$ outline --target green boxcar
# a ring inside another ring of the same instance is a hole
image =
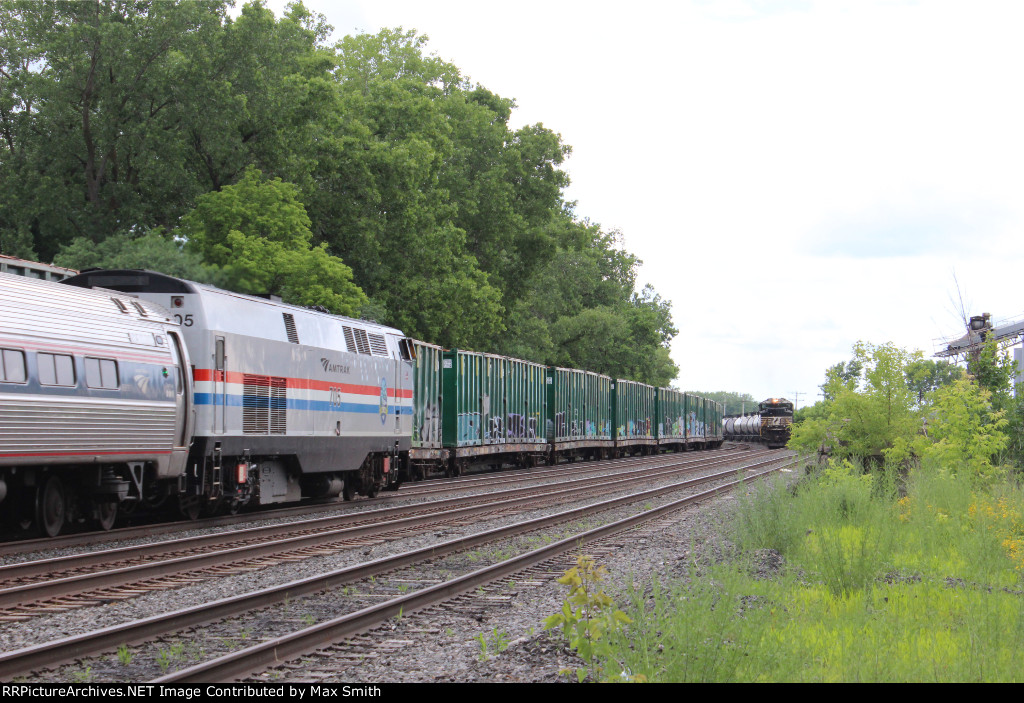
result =
[[[707,443],[719,446],[723,439],[723,405],[720,403],[707,398],[705,437]]]
[[[489,354],[457,350],[442,352],[442,386],[444,401],[442,412],[442,446],[455,450],[457,458],[509,452],[543,452],[546,448],[544,422],[547,416],[546,367],[536,363]]]
[[[644,445],[656,445],[657,441],[655,436],[657,415],[656,400],[656,389],[649,385],[627,380],[619,379],[615,381],[612,397],[615,422],[615,440],[617,448]]]
[[[556,454],[573,455],[579,454],[597,456],[604,450],[613,448],[612,379],[607,376],[577,369],[549,367],[547,372],[548,408],[547,436]]]
[[[658,445],[685,445],[686,433],[686,414],[685,393],[669,388],[658,388],[657,392],[658,402]]]
[[[548,415],[546,385],[547,371],[546,366],[523,360],[504,357],[500,357],[506,370],[504,421],[503,428],[505,441],[511,443],[536,445],[543,448],[546,444],[545,422]]]
[[[438,457],[442,446],[441,425],[443,402],[442,386],[441,382],[442,348],[419,340],[414,340],[415,359],[413,369],[413,403],[412,456],[416,458]]]
[[[704,409],[703,398],[694,394],[685,393],[685,438],[687,444],[694,444],[703,443],[704,429],[703,431],[704,413]]]
[[[445,401],[442,417],[442,442],[445,447],[479,446],[483,444],[484,433],[482,429],[481,414],[481,403],[483,392],[481,377],[483,354],[453,350],[443,352],[442,361],[442,388]]]

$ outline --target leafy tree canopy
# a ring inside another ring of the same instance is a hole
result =
[[[558,133],[539,123],[511,128],[513,101],[468,80],[456,66],[427,52],[427,37],[399,28],[349,36],[330,46],[325,18],[294,2],[278,18],[261,2],[246,2],[234,18],[227,16],[228,1],[12,0],[0,4],[0,183],[7,197],[0,202],[0,252],[70,264],[140,265],[252,292],[276,292],[292,302],[324,305],[337,312],[370,314],[410,334],[440,344],[507,353],[547,363],[572,364],[664,386],[678,375],[667,348],[675,333],[669,302],[636,281],[637,258],[622,248],[620,235],[576,217],[563,192],[570,181],[562,167],[571,150]]]
[[[721,391],[710,392],[700,391],[692,391],[697,395],[704,397],[723,404],[723,414],[728,415],[744,413],[756,412],[759,406],[760,400],[756,399],[749,393],[744,393]]]
[[[240,292],[278,294],[288,302],[303,305],[320,305],[335,313],[355,315],[367,298],[352,281],[352,270],[339,259],[330,255],[325,245],[311,246],[310,221],[298,196],[298,188],[279,179],[267,180],[257,169],[249,168],[239,183],[201,196],[196,208],[182,219],[182,232],[188,242],[187,247],[221,270],[229,288]]]
[[[57,265],[80,270],[89,268],[128,269],[148,269],[189,280],[221,286],[227,285],[219,267],[205,263],[200,253],[185,250],[181,242],[160,231],[151,231],[135,237],[127,233],[114,234],[97,243],[81,236],[63,248],[53,262]]]
[[[831,366],[826,372],[826,399],[809,409],[795,426],[790,446],[807,452],[823,448],[835,455],[904,462],[918,460],[930,467],[953,471],[965,470],[975,476],[986,477],[999,473],[999,463],[1006,458],[1019,461],[1020,438],[1024,415],[1021,402],[1011,395],[1012,365],[992,344],[985,347],[970,377],[954,364],[924,360],[921,351],[908,351],[890,344],[875,345],[859,342],[854,347],[852,361]]]

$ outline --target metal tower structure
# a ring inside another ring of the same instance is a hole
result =
[[[993,325],[989,312],[981,315],[972,316],[968,323],[966,334],[960,337],[935,340],[935,357],[945,357],[964,358],[970,368],[971,363],[976,359],[983,345],[989,341],[995,341],[999,349],[1005,349],[1021,343],[1024,338],[1024,319],[1010,320],[1002,320]],[[1016,381],[1021,382],[1021,370],[1024,357],[1020,350],[1014,350],[1014,357],[1017,362],[1018,374]]]

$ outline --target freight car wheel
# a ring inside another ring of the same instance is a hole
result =
[[[351,485],[351,481],[346,479],[343,486],[342,494],[345,501],[351,501],[354,499],[355,493]]]
[[[40,488],[37,497],[36,514],[38,526],[46,536],[54,537],[59,534],[64,524],[66,516],[66,493],[61,479],[56,476],[50,476]]]
[[[109,502],[105,501],[96,503],[95,508],[95,519],[99,528],[104,531],[109,531],[113,526],[116,520],[118,513],[118,504],[114,502]]]

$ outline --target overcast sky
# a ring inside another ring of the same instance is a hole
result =
[[[854,341],[891,342],[932,354],[934,338],[962,334],[954,272],[970,315],[990,311],[995,319],[1024,317],[1020,272],[1024,210],[1024,3],[1017,1],[721,0],[632,1],[518,0],[514,3],[444,0],[305,0],[335,27],[335,37],[399,26],[430,36],[429,51],[457,65],[471,80],[517,102],[514,125],[541,122],[574,148],[567,165],[577,215],[622,232],[626,248],[645,260],[638,279],[671,301],[678,329],[672,355],[682,370],[676,384],[686,390],[734,390],[758,397],[799,395],[800,407],[814,401],[827,366],[849,358]],[[267,3],[280,14],[284,0]]]

